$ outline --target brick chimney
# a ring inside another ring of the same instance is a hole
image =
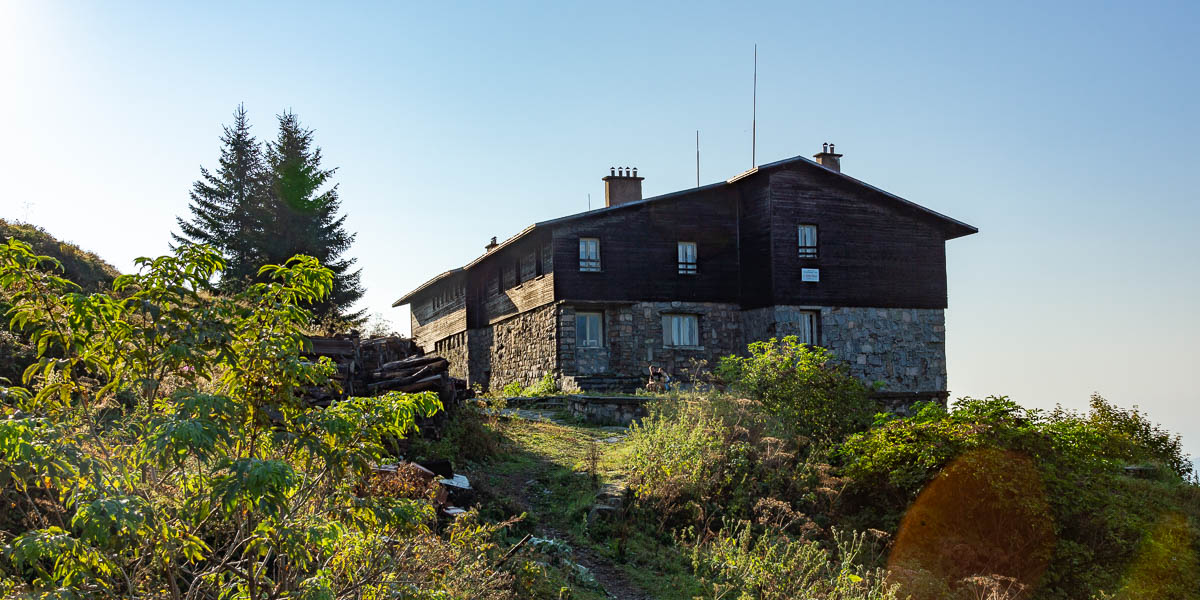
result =
[[[612,167],[610,171],[610,175],[602,178],[605,183],[605,197],[606,207],[610,207],[642,200],[642,182],[644,178],[638,176],[636,167],[631,170],[627,167],[618,168]]]
[[[494,235],[485,247],[486,252],[490,252],[498,246],[497,239]]]
[[[822,147],[822,151],[814,156],[815,161],[819,164],[833,171],[840,172],[840,158],[844,155],[835,153],[835,146],[831,143],[823,143]]]

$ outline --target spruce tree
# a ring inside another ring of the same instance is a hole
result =
[[[313,309],[323,322],[331,326],[360,325],[365,319],[365,310],[347,312],[363,295],[359,270],[350,271],[355,259],[342,257],[355,238],[343,228],[345,216],[338,215],[340,205],[336,183],[328,186],[336,169],[322,169],[321,164],[321,149],[313,145],[313,131],[302,127],[297,116],[289,110],[278,117],[279,129],[276,139],[266,145],[265,161],[269,176],[269,219],[261,239],[261,249],[266,262],[280,264],[292,255],[303,254],[313,256],[334,272],[334,286],[331,296]]]
[[[263,235],[263,222],[266,216],[267,182],[260,144],[251,134],[245,108],[240,103],[235,112],[233,126],[223,126],[221,157],[215,173],[201,166],[202,178],[194,182],[190,197],[191,220],[177,219],[180,233],[172,233],[174,245],[191,243],[211,245],[225,255],[229,264],[221,283],[223,288],[232,291],[240,290],[256,275],[258,267],[265,264],[257,242]]]

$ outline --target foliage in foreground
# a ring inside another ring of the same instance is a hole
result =
[[[788,421],[765,403],[717,394],[664,397],[651,405],[651,414],[631,431],[629,466],[644,530],[674,537],[675,546],[704,560],[693,561],[692,574],[708,586],[729,585],[733,591],[712,587],[711,597],[764,594],[756,581],[787,582],[776,576],[793,555],[835,548],[839,530],[875,532],[887,548],[864,567],[884,567],[900,598],[1193,598],[1200,585],[1200,491],[1190,479],[1195,476],[1177,438],[1154,425],[1138,410],[1122,410],[1096,396],[1088,413],[1023,409],[1006,398],[963,399],[951,409],[934,404],[919,406],[911,417],[881,415],[873,427],[825,445],[799,433],[807,424]],[[788,593],[823,597],[813,589],[792,588]],[[1137,466],[1136,477],[1124,472],[1127,465]],[[740,554],[729,551],[736,537]],[[715,551],[717,563],[702,558]]]
[[[869,431],[850,437],[841,448],[849,484],[844,497],[847,510],[881,527],[898,530],[892,557],[893,564],[916,565],[954,582],[981,573],[998,573],[1014,578],[1041,598],[1078,598],[1122,589],[1139,558],[1154,547],[1152,536],[1166,523],[1176,524],[1161,535],[1170,540],[1186,540],[1170,569],[1169,590],[1156,597],[1184,599],[1200,588],[1200,489],[1186,481],[1194,473],[1177,437],[1161,429],[1136,410],[1122,410],[1095,395],[1088,413],[1026,409],[1006,398],[962,399],[951,409],[932,404],[921,407],[912,417],[885,419]],[[1132,478],[1123,472],[1126,465],[1142,466],[1149,478]]]
[[[731,391],[758,401],[773,415],[792,424],[797,434],[826,442],[839,440],[849,434],[866,428],[878,407],[869,399],[867,387],[848,374],[847,369],[827,349],[801,344],[796,336],[788,336],[781,339],[753,342],[748,347],[749,357],[732,355],[721,358],[716,371],[719,378],[727,383]]]
[[[743,522],[720,529],[712,538],[692,545],[692,564],[695,575],[710,586],[711,597],[744,600],[787,600],[797,598],[828,600],[892,600],[897,598],[897,585],[888,583],[885,570],[863,564],[870,561],[869,551],[872,547],[865,534],[836,535],[832,550],[826,550],[820,543],[798,541],[776,532],[766,531],[756,535],[750,523]]]
[[[30,245],[34,253],[54,257],[62,267],[63,273],[86,292],[96,291],[108,287],[119,274],[115,268],[93,253],[85,251],[74,244],[60,241],[42,228],[25,223],[0,218],[0,242],[13,238],[21,239]],[[35,349],[22,337],[0,326],[0,377],[12,381],[19,380],[26,366],[36,358]],[[7,313],[11,305],[6,292],[0,288],[0,315]]]
[[[224,265],[219,255],[203,247],[184,246],[173,256],[139,260],[139,273],[116,278],[111,293],[81,294],[75,285],[46,271],[59,265],[14,240],[0,248],[0,284],[12,300],[11,326],[32,340],[40,358],[24,372],[25,387],[0,388],[0,491],[6,510],[0,529],[3,552],[0,575],[10,592],[57,597],[339,597],[383,593],[396,585],[391,570],[404,555],[392,539],[422,528],[430,518],[429,504],[409,499],[355,494],[355,486],[369,476],[371,464],[386,457],[388,444],[413,430],[415,418],[440,409],[433,394],[355,398],[325,410],[310,409],[297,398],[300,386],[325,383],[333,366],[300,359],[309,313],[302,307],[329,292],[332,276],[313,259],[302,256],[262,270],[268,280],[232,298],[213,295],[209,283]]]

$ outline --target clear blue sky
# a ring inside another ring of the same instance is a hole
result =
[[[135,256],[162,253],[201,165],[215,165],[220,127],[244,101],[260,138],[273,135],[274,115],[291,108],[310,126],[336,174],[367,293],[365,305],[407,329],[407,314],[388,307],[395,298],[439,272],[474,259],[490,236],[506,238],[532,222],[576,212],[603,200],[600,178],[613,165],[639,166],[648,196],[694,185],[694,131],[701,130],[703,183],[721,180],[750,167],[751,45],[759,45],[758,162],[816,152],[823,140],[837,143],[846,173],[981,228],[979,234],[948,243],[950,307],[947,313],[950,386],[954,395],[1009,394],[1024,405],[1083,407],[1093,390],[1124,406],[1139,404],[1200,452],[1200,385],[1196,382],[1200,315],[1200,208],[1196,176],[1200,160],[1200,3],[916,3],[592,4],[312,3],[88,3],[0,2],[0,176],[0,214],[36,223],[128,270]]]

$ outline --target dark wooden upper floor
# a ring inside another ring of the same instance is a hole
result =
[[[778,304],[796,305],[943,308],[947,306],[945,241],[977,232],[975,228],[909,202],[805,159],[797,158],[762,166],[729,181],[535,224],[464,267],[441,275],[394,303],[412,305],[413,326],[434,337],[481,326],[556,300],[591,301],[698,301],[736,303],[748,308]]]

